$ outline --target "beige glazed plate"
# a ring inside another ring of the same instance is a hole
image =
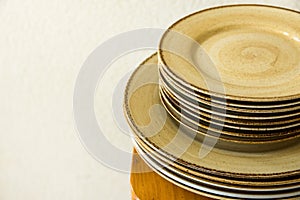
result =
[[[276,116],[276,115],[272,117],[272,115],[268,116],[256,116],[238,115],[238,113],[234,115],[225,110],[220,111],[214,108],[205,107],[200,105],[200,106],[193,104],[185,99],[179,97],[169,92],[167,88],[162,84],[160,84],[160,93],[165,95],[168,100],[178,109],[176,110],[182,110],[186,113],[196,118],[199,118],[199,116],[204,116],[207,118],[211,118],[211,120],[226,122],[232,122],[228,124],[230,124],[241,129],[245,127],[249,128],[253,130],[273,130],[285,128],[289,127],[291,125],[293,126],[297,124],[299,125],[300,120],[298,117],[300,113],[293,113],[295,114],[290,113],[285,115],[280,116],[280,115]]]
[[[182,105],[184,105],[192,110],[210,113],[216,116],[222,116],[226,117],[239,119],[254,120],[283,120],[290,119],[299,115],[300,111],[300,110],[291,110],[284,112],[274,112],[276,111],[269,113],[259,113],[249,112],[249,113],[233,111],[230,110],[213,107],[211,107],[207,105],[199,105],[197,101],[192,100],[187,97],[182,97],[168,86],[164,83],[162,81],[160,85],[161,85],[167,95],[174,100]]]
[[[160,75],[160,79],[171,87],[175,88],[182,93],[194,100],[195,99],[202,103],[218,107],[226,107],[226,109],[238,110],[242,109],[243,110],[259,110],[264,111],[273,110],[275,111],[285,109],[298,107],[300,104],[300,99],[296,98],[290,99],[286,101],[273,101],[265,102],[267,101],[262,102],[262,101],[257,102],[253,101],[238,100],[226,99],[222,98],[208,95],[198,91],[199,90],[194,90],[192,85],[185,85],[186,83],[181,80],[177,77],[168,71],[167,68],[160,65],[159,67]]]
[[[268,102],[288,100],[299,98],[300,84],[300,14],[295,11],[267,6],[251,5],[237,5],[214,8],[198,12],[186,17],[172,25],[164,35],[161,40],[159,54],[160,63],[171,73],[178,78],[186,85],[192,85],[195,90],[207,94],[223,98],[237,100],[261,102]]]
[[[176,177],[179,183],[186,183],[191,187],[195,186],[198,191],[209,193],[209,192],[217,195],[221,195],[228,196],[232,198],[254,198],[258,199],[267,198],[278,198],[296,196],[300,194],[297,190],[299,190],[300,184],[274,186],[272,183],[269,183],[269,187],[256,187],[244,185],[244,186],[240,185],[226,184],[223,180],[220,182],[207,179],[192,175],[187,172],[174,167],[154,155],[150,154],[136,141],[135,146],[140,155],[144,158],[146,162],[156,170],[160,170],[162,174],[167,175],[171,175],[172,177]]]
[[[165,168],[172,169],[183,172],[189,175],[194,178],[201,179],[213,182],[213,184],[220,184],[234,187],[239,188],[246,188],[250,190],[262,190],[269,191],[274,190],[291,189],[299,186],[300,177],[296,177],[288,179],[268,179],[266,176],[266,179],[260,179],[255,181],[246,179],[245,178],[239,179],[224,177],[215,176],[210,174],[200,173],[178,164],[173,160],[166,157],[158,151],[152,149],[144,143],[139,138],[135,138],[133,143],[141,149],[150,157],[154,160],[159,163],[164,164]]]
[[[191,114],[186,112],[188,111],[183,111],[182,106],[180,112],[177,106],[176,106],[168,100],[162,92],[160,94],[161,101],[166,110],[176,120],[181,123],[185,123],[189,124],[191,123],[190,127],[192,127],[197,130],[202,130],[200,129],[208,130],[212,133],[217,133],[226,135],[231,136],[237,140],[242,140],[244,136],[244,138],[250,138],[260,140],[258,139],[267,140],[274,140],[278,139],[287,138],[291,136],[299,135],[299,125],[295,125],[295,127],[286,127],[286,129],[281,130],[280,128],[271,130],[267,128],[263,129],[264,128],[258,129],[244,128],[239,126],[233,127],[235,126],[230,126],[221,121],[216,121],[212,119],[203,119],[203,117],[189,115]]]
[[[291,102],[286,102],[279,104],[278,103],[275,108],[273,104],[269,105],[265,104],[262,105],[256,104],[255,107],[243,107],[242,102],[239,107],[228,105],[226,105],[229,102],[225,101],[222,102],[224,105],[205,99],[206,97],[198,96],[195,91],[193,92],[188,92],[187,89],[178,84],[174,81],[168,77],[164,71],[160,69],[159,71],[160,79],[161,83],[171,92],[175,94],[179,97],[183,98],[195,104],[204,106],[205,107],[212,107],[234,113],[240,113],[244,115],[262,115],[271,114],[283,115],[288,112],[300,112],[300,100],[295,100],[291,105]]]
[[[238,132],[231,130],[226,130],[221,127],[217,127],[212,123],[208,124],[204,124],[199,121],[191,119],[187,116],[183,115],[177,111],[167,102],[162,98],[161,99],[162,103],[171,117],[179,124],[181,129],[186,128],[185,133],[198,140],[202,141],[206,137],[212,139],[217,140],[215,147],[230,150],[236,151],[255,152],[259,152],[272,150],[281,148],[286,147],[300,141],[300,136],[298,130],[292,130],[285,132],[273,132],[271,131],[258,133],[254,133],[250,131],[242,131]]]
[[[216,109],[206,109],[206,107],[199,107],[192,104],[181,98],[180,100],[174,95],[170,93],[166,87],[164,87],[164,84],[160,82],[160,93],[166,94],[168,100],[180,110],[181,108],[186,113],[190,115],[195,117],[199,117],[199,115],[204,117],[213,119],[214,121],[218,121],[227,123],[236,127],[247,127],[252,129],[263,130],[268,130],[264,128],[269,128],[274,127],[279,129],[294,124],[298,124],[300,121],[298,114],[292,115],[270,117],[264,118],[263,116],[252,119],[246,116],[242,117],[237,115],[231,115],[226,111],[216,112]]]
[[[290,177],[300,174],[300,143],[276,150],[264,152],[252,153],[230,151],[214,148],[210,150],[203,146],[198,140],[194,140],[179,128],[178,124],[167,114],[162,105],[159,96],[157,61],[157,55],[150,58],[139,67],[133,74],[128,83],[125,93],[124,106],[128,121],[131,127],[135,130],[135,134],[146,144],[153,149],[161,151],[167,157],[172,157],[180,164],[192,168],[196,171],[208,173],[219,176],[251,179],[276,178]]]

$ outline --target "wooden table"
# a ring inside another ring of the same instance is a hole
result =
[[[169,182],[150,169],[149,167],[142,159],[137,153],[135,149],[133,152],[134,155],[132,161],[132,172],[142,171],[139,173],[131,173],[131,180],[130,178],[131,185],[132,199],[135,200],[166,200],[164,199],[171,200],[208,200],[209,198],[198,195],[183,189]]]

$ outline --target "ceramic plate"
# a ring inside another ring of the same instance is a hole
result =
[[[135,147],[140,153],[140,155],[147,157],[154,162],[155,162],[172,172],[178,176],[198,183],[199,184],[204,184],[210,187],[216,187],[224,189],[247,192],[278,192],[290,190],[300,189],[299,179],[295,179],[293,184],[286,184],[285,181],[269,182],[267,180],[261,185],[251,185],[246,182],[239,182],[240,184],[235,184],[238,182],[230,182],[230,180],[223,181],[226,179],[213,180],[216,177],[212,177],[206,176],[205,178],[201,176],[196,176],[192,174],[187,170],[182,170],[179,168],[177,168],[170,164],[169,165],[170,161],[166,160],[166,158],[161,157],[158,153],[148,149],[147,147],[145,148],[143,143],[138,139],[133,141]]]
[[[247,134],[247,131],[263,135],[284,135],[293,134],[293,131],[289,131],[293,128],[296,130],[299,129],[299,118],[295,117],[289,120],[285,121],[286,120],[277,121],[263,120],[263,122],[259,121],[256,123],[252,121],[247,120],[238,120],[240,121],[234,120],[228,121],[228,117],[219,117],[213,114],[207,113],[185,105],[181,100],[181,104],[173,98],[172,98],[165,93],[164,89],[160,88],[160,93],[164,102],[163,102],[165,106],[166,102],[171,109],[170,111],[174,110],[181,115],[183,115],[194,121],[198,123],[211,124],[215,126],[223,128],[225,130],[229,129],[237,133],[243,133]],[[231,122],[234,121],[235,123]]]
[[[180,96],[181,95],[174,94],[172,91],[165,83],[161,82],[161,86],[162,85],[164,90],[167,94],[169,96],[181,104],[191,108],[193,110],[197,110],[213,114],[213,115],[220,116],[229,117],[238,119],[255,120],[271,120],[269,119],[283,120],[287,119],[292,118],[299,115],[299,110],[291,111],[283,113],[275,113],[277,112],[269,113],[246,113],[232,112],[228,110],[220,109],[214,107],[202,106],[197,104],[197,102],[189,100]]]
[[[242,119],[236,116],[232,115],[232,117],[226,115],[226,111],[217,112],[209,111],[212,109],[206,109],[200,108],[183,99],[178,100],[176,96],[171,94],[167,87],[160,81],[160,90],[163,90],[163,93],[167,93],[167,98],[174,104],[184,110],[191,115],[197,116],[201,115],[207,118],[212,118],[216,121],[222,121],[222,122],[230,124],[234,126],[243,127],[258,128],[275,127],[279,127],[292,124],[298,123],[300,120],[298,117],[298,115],[294,116],[289,116],[289,115],[284,118],[279,120],[275,118],[264,119],[260,117],[261,118],[248,119],[250,118],[245,117]]]
[[[159,150],[164,153],[166,157],[172,157],[178,163],[199,172],[211,173],[216,176],[253,179],[263,179],[267,177],[271,179],[285,178],[300,175],[300,161],[299,157],[300,149],[300,144],[298,141],[295,145],[291,145],[287,148],[281,148],[276,150],[264,152],[252,153],[225,150],[216,148],[210,148],[210,146],[204,145],[199,140],[195,140],[178,126],[170,116],[166,114],[161,104],[159,96],[158,74],[157,67],[157,57],[153,56],[142,64],[133,74],[128,83],[125,93],[124,106],[128,121],[130,125],[135,131],[138,136],[149,146],[155,150]]]
[[[276,109],[289,108],[295,106],[299,106],[300,102],[300,98],[295,98],[283,101],[268,101],[270,102],[262,101],[257,101],[259,102],[242,100],[226,99],[207,94],[197,91],[199,90],[194,90],[192,85],[188,85],[177,77],[168,72],[168,69],[162,65],[159,65],[160,79],[161,77],[162,80],[167,79],[167,81],[164,81],[170,85],[171,85],[179,90],[181,89],[184,93],[193,96],[207,104],[210,104],[223,107],[237,109],[250,109],[263,110]]]
[[[252,101],[257,102],[269,102],[289,100],[299,98],[300,85],[298,84],[300,80],[300,14],[295,11],[267,6],[253,5],[236,5],[213,8],[198,12],[181,19],[170,27],[163,36],[160,43],[159,58],[161,64],[187,85],[192,85],[193,89],[206,94],[228,99]]]
[[[211,101],[206,99],[206,97],[197,96],[196,92],[188,91],[187,90],[187,89],[176,83],[171,79],[161,70],[159,70],[160,79],[162,83],[168,90],[173,92],[177,96],[185,99],[189,101],[205,107],[213,107],[217,109],[224,110],[228,112],[235,113],[239,113],[245,115],[255,115],[262,114],[260,115],[272,114],[276,114],[280,115],[289,112],[299,112],[300,110],[300,99],[299,101],[295,101],[291,106],[290,102],[288,105],[284,104],[282,104],[280,108],[278,104],[275,108],[272,104],[272,107],[269,107],[265,104],[259,107],[258,106],[257,104],[255,108],[243,107],[242,103],[239,108],[235,105],[236,106],[223,105],[219,103],[215,103]],[[228,103],[224,101],[223,104],[224,104]]]
[[[292,128],[280,130],[281,129],[275,130],[271,130],[265,129],[257,130],[249,128],[246,130],[239,127],[229,127],[228,125],[221,122],[217,122],[213,120],[202,120],[201,117],[196,117],[198,118],[192,116],[181,108],[177,107],[173,104],[165,97],[163,93],[160,93],[162,103],[166,110],[177,122],[181,123],[185,123],[189,126],[197,131],[208,132],[215,135],[219,135],[232,136],[228,138],[234,138],[242,141],[243,139],[257,141],[264,140],[262,141],[270,140],[274,140],[291,137],[298,135],[300,131],[297,125],[293,130]],[[178,110],[181,109],[181,111]]]
[[[222,198],[256,199],[268,199],[289,198],[296,197],[300,195],[299,186],[295,186],[283,188],[273,189],[275,188],[269,190],[265,188],[260,190],[258,189],[254,190],[253,188],[244,189],[235,187],[229,187],[225,185],[218,185],[218,183],[214,183],[200,179],[191,178],[190,176],[181,171],[171,168],[160,161],[158,162],[150,156],[144,151],[140,148],[138,144],[134,144],[139,154],[149,166],[161,175],[177,185],[185,188],[186,187],[193,192],[198,193],[201,195],[208,196],[216,198]]]
[[[184,126],[187,129],[184,131],[192,137],[201,141],[206,137],[217,141],[216,147],[229,150],[251,152],[257,152],[268,151],[276,149],[285,147],[293,144],[300,140],[300,136],[297,131],[293,133],[288,132],[285,136],[275,136],[268,135],[263,133],[259,134],[251,134],[249,131],[245,133],[230,132],[225,130],[219,129],[211,124],[207,125],[203,124],[200,124],[196,121],[194,121],[183,115],[182,115],[172,108],[168,107],[168,104],[162,101],[163,106],[164,105],[172,119],[180,125],[182,125],[181,130]]]
[[[138,145],[138,147],[142,149],[146,154],[154,160],[159,163],[164,163],[164,167],[180,171],[187,174],[192,177],[196,177],[198,179],[202,180],[207,180],[213,184],[222,185],[227,185],[224,187],[239,188],[243,189],[245,188],[256,191],[261,190],[269,191],[276,190],[294,189],[298,188],[300,177],[296,176],[288,179],[268,179],[268,176],[264,179],[254,180],[249,180],[245,178],[243,179],[238,179],[223,177],[216,176],[209,174],[204,173],[200,173],[184,166],[180,165],[173,160],[165,156],[159,151],[152,149],[139,138],[135,136],[134,140],[134,144]]]

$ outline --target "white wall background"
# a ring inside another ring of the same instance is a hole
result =
[[[229,3],[233,1],[199,0],[180,1],[176,0],[131,0],[127,1],[117,0],[53,0],[49,1],[43,0],[0,0],[0,200],[79,200],[130,199],[129,174],[120,173],[105,167],[91,157],[82,146],[76,132],[72,112],[72,98],[75,80],[82,64],[92,50],[106,40],[119,33],[139,28],[151,27],[156,28],[165,28],[180,18],[197,10],[214,5]],[[108,118],[105,122],[107,126],[108,138],[117,146],[131,152],[131,145],[128,138],[123,140],[123,136]],[[111,87],[100,88],[96,95],[97,101],[95,107],[98,114],[110,112],[109,97]],[[126,71],[126,67],[138,64],[150,52],[143,52],[114,64],[116,67],[114,73],[118,73],[118,66],[126,66],[119,70]],[[279,5],[296,9],[300,9],[300,2],[296,0],[273,1],[265,0],[268,4]],[[264,1],[234,1],[242,3],[261,3]],[[116,82],[116,77],[110,74],[112,84]],[[102,97],[100,92],[106,93]]]

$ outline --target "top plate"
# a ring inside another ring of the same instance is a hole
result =
[[[159,51],[159,62],[184,83],[191,85],[191,89],[219,97],[236,100],[255,101],[259,102],[264,101],[281,101],[288,100],[300,97],[300,16],[299,12],[275,7],[255,5],[236,5],[209,9],[192,14],[180,20],[170,27],[161,39]]]

